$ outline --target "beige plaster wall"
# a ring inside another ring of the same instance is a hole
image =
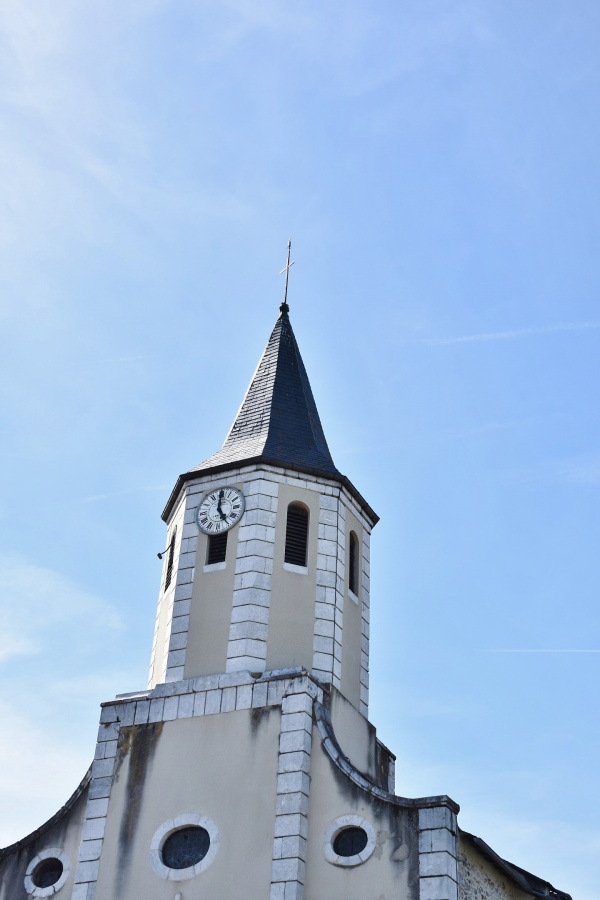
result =
[[[531,900],[530,895],[519,888],[513,882],[500,872],[471,845],[459,838],[458,867],[459,884],[461,900]]]
[[[310,671],[312,667],[314,622],[316,590],[316,565],[320,492],[282,483],[279,486],[277,525],[275,539],[266,666],[267,670],[301,665]],[[302,503],[309,508],[309,535],[306,574],[284,570],[284,560],[287,507],[294,500]]]
[[[355,515],[347,508],[346,513],[345,548],[346,562],[342,647],[341,688],[342,692],[358,710],[360,706],[361,641],[362,623],[361,595],[362,591],[361,566],[361,555],[363,529]],[[358,539],[358,549],[359,557],[357,561],[358,587],[358,594],[353,596],[349,590],[349,539],[351,531],[354,531]]]
[[[70,874],[57,896],[66,899],[71,897],[74,875],[77,863],[88,792],[87,787],[70,809],[44,831],[0,861],[0,900],[31,900],[24,887],[24,877],[30,861],[41,851],[47,848],[56,848],[64,851],[70,859]]]
[[[198,530],[198,542],[189,625],[184,677],[189,678],[203,675],[220,673],[226,671],[227,650],[234,584],[236,551],[238,539],[238,530],[237,526],[229,530],[226,551],[225,569],[206,565],[208,537]]]
[[[331,694],[331,716],[334,733],[341,749],[356,769],[374,780],[377,778],[376,754],[376,730],[360,712],[340,693],[332,687]]]
[[[278,738],[281,715],[279,707],[271,707],[123,728],[119,742],[116,775],[111,794],[97,888],[96,900],[172,900],[179,889],[186,900],[193,897],[230,898],[260,898],[269,896],[275,803]],[[215,860],[206,871],[192,879],[176,883],[164,880],[155,874],[150,863],[150,846],[155,831],[166,821],[184,813],[196,813],[209,817],[219,829],[221,844]]]
[[[419,895],[418,878],[418,844],[416,814],[379,801],[349,782],[334,765],[322,749],[318,732],[316,727],[313,733],[313,753],[311,765],[311,788],[308,817],[309,822],[305,892],[306,900],[349,900],[355,898],[362,900],[417,900]],[[327,862],[323,850],[323,836],[330,824],[337,818],[344,815],[361,815],[369,821],[377,834],[377,845],[373,854],[364,864],[353,867],[340,867]]]

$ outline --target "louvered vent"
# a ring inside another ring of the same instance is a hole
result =
[[[307,554],[308,529],[309,515],[308,510],[300,504],[293,503],[288,506],[286,529],[285,554],[285,562],[300,566],[306,566]]]
[[[174,555],[175,543],[177,531],[177,527],[175,525],[171,539],[169,547],[169,553],[168,558],[166,575],[165,582],[165,590],[169,587],[172,578]]]
[[[350,532],[349,541],[349,590],[356,595],[358,594],[357,560],[358,554],[358,542],[356,534],[354,532]]]
[[[207,557],[206,561],[207,565],[223,562],[225,562],[227,544],[228,532],[227,531],[214,535],[209,535],[208,540]]]

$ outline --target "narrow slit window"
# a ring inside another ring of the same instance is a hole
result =
[[[176,525],[173,531],[169,548],[167,566],[165,581],[165,590],[169,587],[172,579],[174,556],[175,543],[177,531],[177,527]]]
[[[358,595],[358,541],[357,536],[354,531],[351,531],[349,538],[349,590],[356,595]]]
[[[227,531],[213,535],[209,535],[208,540],[206,563],[208,565],[225,562],[226,558],[226,554],[228,531]]]
[[[293,503],[288,506],[286,528],[285,552],[284,559],[286,563],[305,567],[307,563],[307,553],[309,513],[306,507],[298,503]]]

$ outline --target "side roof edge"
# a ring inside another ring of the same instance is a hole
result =
[[[556,888],[550,883],[505,860],[501,857],[479,837],[459,829],[460,838],[479,850],[497,869],[507,876],[519,887],[533,897],[538,898],[546,898],[546,900],[573,900],[570,895]]]

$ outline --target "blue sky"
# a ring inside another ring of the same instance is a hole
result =
[[[6,0],[0,11],[0,257],[1,550],[0,647],[2,738],[0,745],[0,845],[18,839],[54,812],[75,787],[92,757],[100,701],[146,683],[165,535],[160,513],[177,476],[220,448],[276,317],[288,236],[293,240],[290,311],[334,459],[382,517],[373,537],[372,721],[398,757],[398,792],[410,796],[447,792],[462,805],[461,826],[484,838],[496,851],[583,900],[596,900],[600,868],[597,690],[600,658],[598,519],[600,464],[597,377],[600,332],[597,251],[600,228],[598,3],[537,0],[395,0],[281,3],[276,0],[154,1],[92,4]]]

